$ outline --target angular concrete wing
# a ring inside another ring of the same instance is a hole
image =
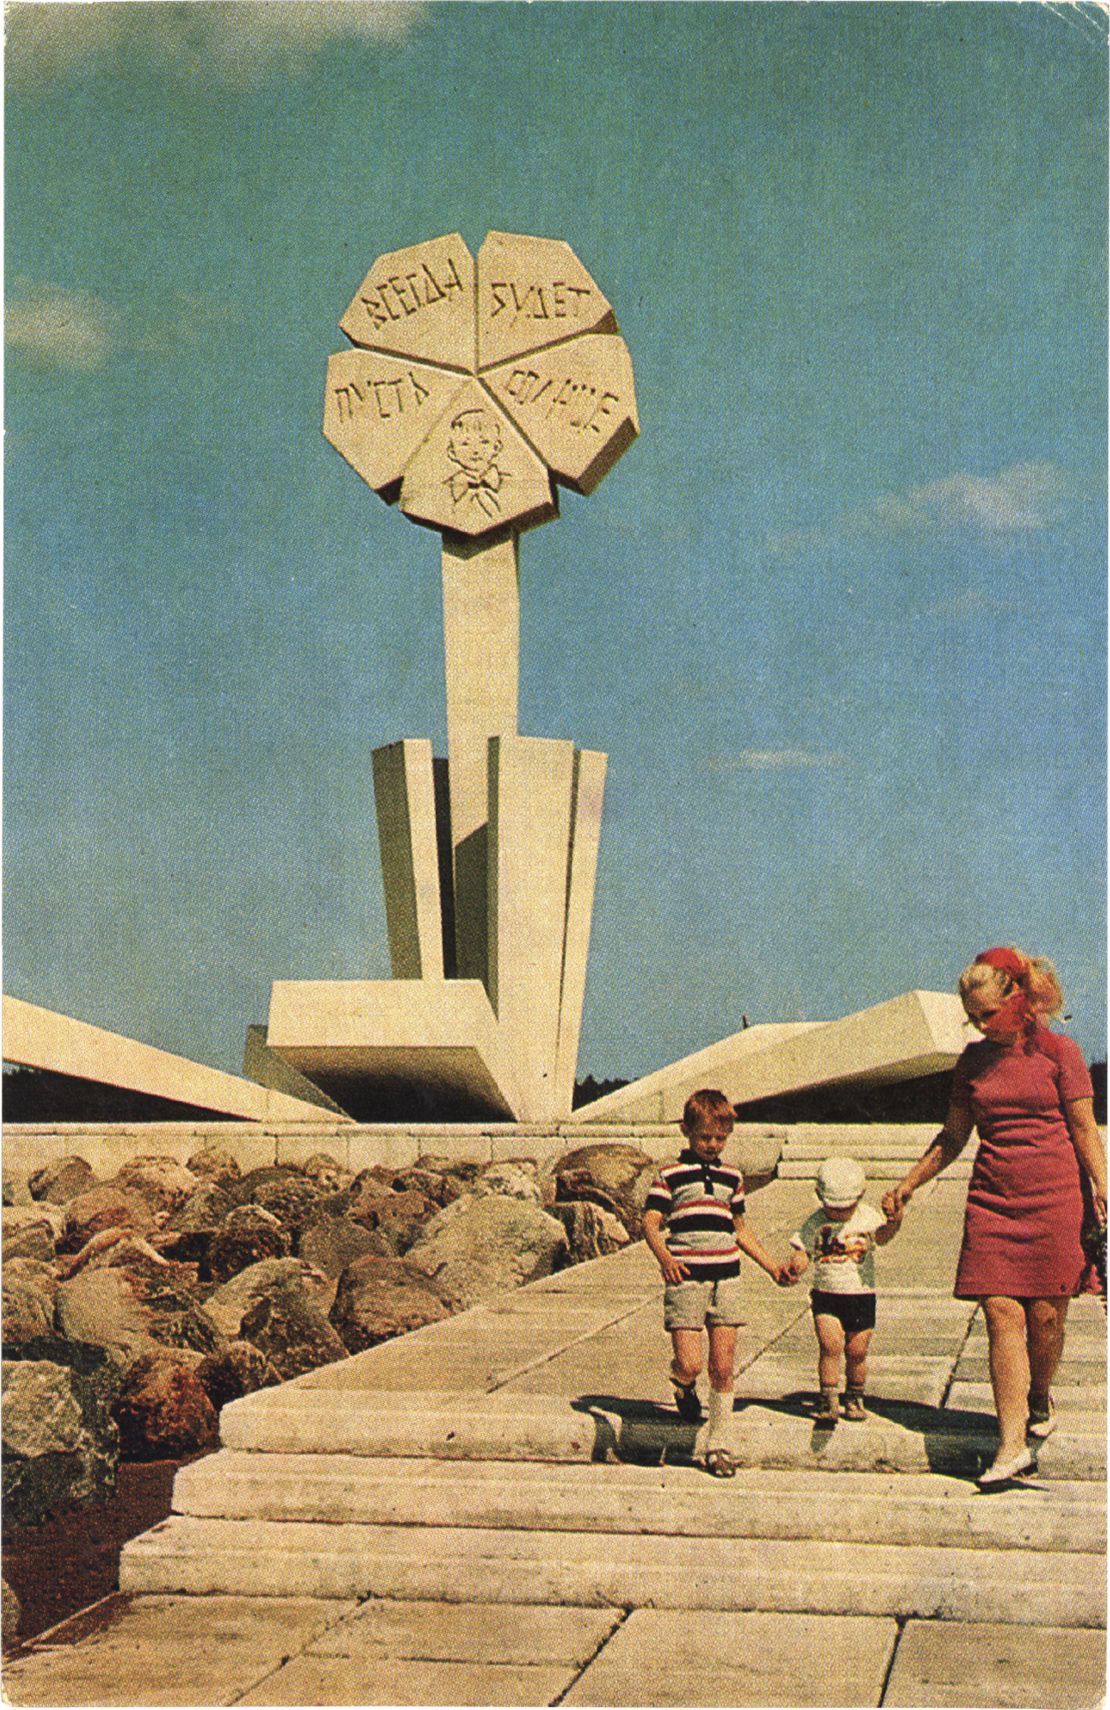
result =
[[[258,1121],[284,1119],[336,1122],[335,1111],[198,1063],[59,1013],[4,995],[3,1000],[3,1060],[195,1107],[199,1111]]]
[[[907,1080],[943,1072],[953,1067],[965,1045],[978,1036],[967,1026],[962,1006],[955,994],[915,991],[834,1021],[752,1026],[575,1111],[574,1119],[585,1122],[678,1121],[687,1096],[701,1086],[719,1087],[736,1105],[822,1086],[855,1083],[879,1084]]]

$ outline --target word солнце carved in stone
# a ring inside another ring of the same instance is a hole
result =
[[[404,377],[376,379],[369,377],[363,381],[365,393],[352,379],[334,388],[340,420],[353,418],[359,410],[376,407],[378,419],[386,421],[404,414],[407,389]],[[410,404],[418,408],[431,396],[429,390],[422,386],[410,368],[407,377],[412,389]]]
[[[490,281],[490,287],[494,303],[489,319],[494,320],[502,310],[512,307],[512,325],[522,318],[540,320],[555,318],[577,318],[583,309],[580,299],[589,297],[592,293],[588,287],[573,285],[561,280],[554,280],[550,286],[551,307],[549,311],[544,284],[530,283],[521,294],[515,281]]]
[[[583,432],[590,430],[600,435],[603,430],[601,422],[612,414],[612,406],[620,402],[619,395],[611,391],[600,391],[592,385],[566,377],[557,385],[551,376],[542,376],[533,369],[514,369],[505,389],[521,406],[539,407],[542,400],[546,405],[543,412],[546,419],[550,419],[556,410],[566,410],[565,424],[573,430]]]
[[[449,299],[451,293],[464,289],[452,257],[448,256],[442,282],[438,280],[426,261],[418,271],[394,275],[373,283],[368,293],[359,298],[376,329],[415,314],[424,308]]]

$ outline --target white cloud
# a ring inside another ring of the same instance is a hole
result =
[[[118,308],[94,294],[18,277],[13,283],[5,311],[5,344],[39,367],[91,373],[103,367],[112,355],[124,349],[161,357],[211,337],[230,316],[226,305],[214,304],[197,295],[173,291],[166,300],[165,313],[153,320],[148,312],[124,316]]]
[[[789,531],[768,536],[768,546],[777,556],[788,555],[845,541],[888,538],[905,533],[934,533],[964,530],[997,537],[1033,532],[1049,526],[1078,494],[1078,482],[1070,473],[1049,461],[1031,461],[1011,466],[987,477],[958,472],[929,484],[910,487],[902,492],[879,494],[867,505],[844,513],[824,528]]]
[[[103,367],[115,343],[115,317],[109,305],[91,294],[17,280],[5,311],[5,342],[10,348],[21,351],[39,366],[75,369],[87,373]]]
[[[706,769],[712,772],[724,772],[789,768],[794,769],[836,766],[843,763],[844,755],[838,752],[825,752],[796,748],[765,749],[745,748],[734,755],[714,756],[707,762]]]
[[[38,84],[64,77],[126,49],[186,78],[202,73],[228,84],[248,84],[275,71],[292,71],[334,39],[397,42],[426,19],[429,9],[423,0],[223,0],[211,5],[192,0],[172,7],[129,3],[29,4],[24,0],[6,10],[6,63],[9,80],[15,85]]]

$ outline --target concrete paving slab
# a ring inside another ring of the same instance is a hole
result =
[[[618,1625],[622,1612],[544,1605],[521,1605],[498,1603],[450,1603],[374,1600],[362,1605],[354,1615],[334,1625],[305,1648],[308,1656],[354,1657],[367,1655],[405,1660],[536,1665],[567,1664],[583,1667]]]
[[[1034,1710],[1088,1710],[1104,1701],[1106,1673],[1105,1636],[1097,1632],[1058,1627],[969,1624],[957,1625],[911,1619],[901,1636],[883,1701],[884,1706],[1029,1707]]]
[[[1096,1429],[1100,1418],[1105,1425],[1106,1409],[1106,1386],[1105,1382],[1091,1385],[1053,1384],[1053,1396],[1061,1428],[1066,1429],[1071,1422],[1083,1429]],[[953,1382],[948,1397],[948,1405],[953,1408],[994,1411],[992,1386],[986,1381],[964,1381],[957,1377]]]
[[[832,1616],[690,1613],[680,1621],[662,1611],[635,1610],[562,1700],[569,1705],[640,1706],[704,1704],[758,1706],[878,1705],[897,1630],[893,1621]]]
[[[1065,1357],[1057,1370],[1061,1385],[1071,1388],[1088,1387],[1097,1392],[1106,1390],[1106,1367],[1103,1362],[1077,1360],[1069,1363]],[[984,1352],[980,1357],[969,1353],[962,1355],[954,1369],[954,1381],[982,1384],[989,1383],[989,1366],[984,1346]]]
[[[868,1393],[891,1400],[916,1402],[924,1406],[939,1407],[947,1390],[952,1362],[945,1357],[917,1361],[911,1356],[885,1356],[878,1354],[869,1359]],[[742,1398],[775,1399],[801,1393],[816,1400],[818,1385],[816,1365],[816,1341],[808,1370],[803,1370],[800,1361],[764,1355],[742,1370],[736,1381],[737,1395]]]
[[[354,1602],[295,1597],[260,1598],[240,1595],[216,1595],[203,1598],[123,1595],[110,1598],[35,1639],[32,1644],[4,1663],[5,1700],[18,1705],[225,1705],[233,1702],[302,1647],[358,1607]]]
[[[575,1678],[576,1670],[568,1665],[504,1665],[483,1663],[302,1656],[293,1659],[236,1702],[248,1705],[337,1705],[494,1706],[550,1705]]]

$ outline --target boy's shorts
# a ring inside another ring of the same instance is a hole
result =
[[[740,1277],[736,1276],[709,1281],[689,1280],[664,1286],[664,1329],[668,1331],[720,1326],[737,1327],[743,1322],[741,1284]]]
[[[845,1293],[814,1289],[811,1294],[811,1309],[814,1315],[823,1314],[831,1315],[840,1321],[846,1334],[850,1336],[860,1331],[873,1329],[876,1321],[876,1296],[874,1292]]]

